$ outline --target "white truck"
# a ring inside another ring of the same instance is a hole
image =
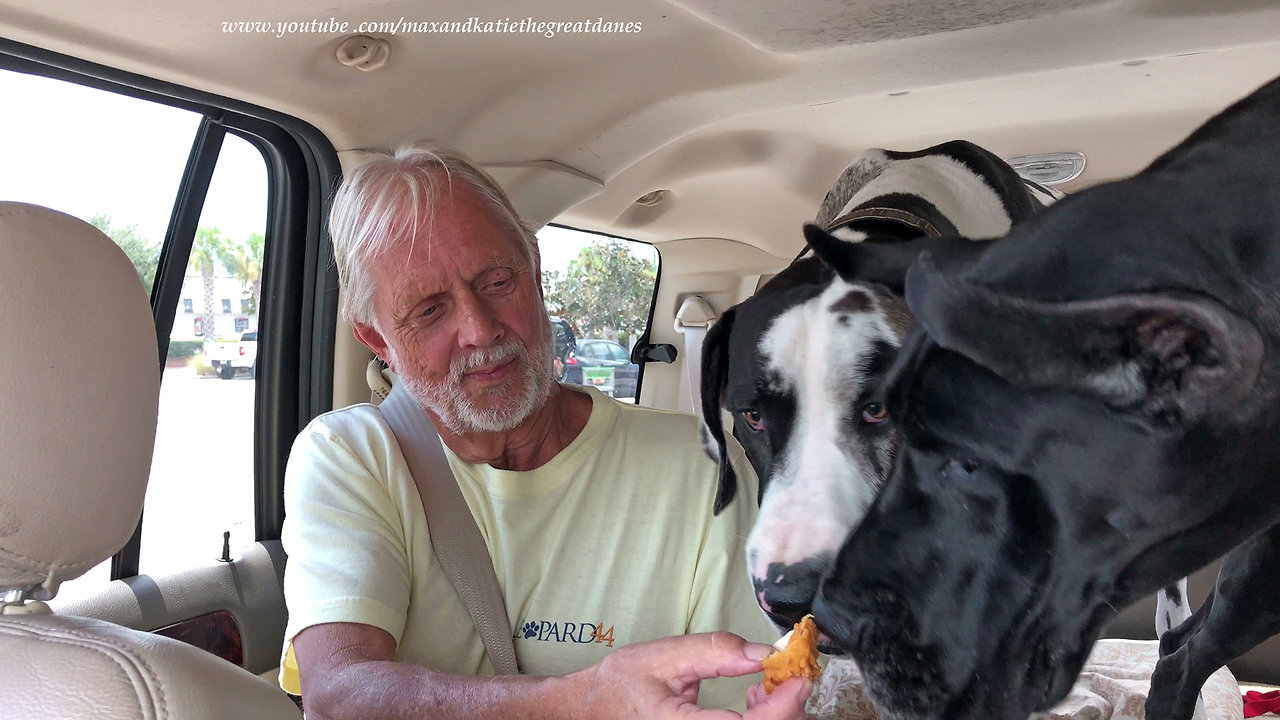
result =
[[[203,347],[203,353],[206,363],[217,371],[219,378],[230,379],[241,369],[248,370],[250,377],[256,377],[257,335],[256,330],[243,332],[238,340],[206,340]]]

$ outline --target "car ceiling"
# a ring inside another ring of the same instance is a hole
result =
[[[1134,173],[1210,115],[1280,71],[1280,3],[1263,0],[963,0],[939,4],[916,0],[815,0],[782,4],[769,0],[660,0],[513,2],[227,1],[217,3],[68,0],[36,6],[28,0],[0,0],[0,37],[265,106],[307,120],[326,134],[340,152],[389,147],[416,137],[436,137],[461,147],[495,173],[536,224],[550,220],[658,243],[691,238],[722,238],[751,245],[783,262],[800,246],[799,223],[812,218],[827,189],[843,167],[866,147],[911,150],[953,138],[971,139],[1004,156],[1074,150],[1088,156],[1086,171],[1068,190]],[[584,20],[641,23],[641,32],[627,34],[380,34],[391,50],[386,66],[368,73],[339,63],[334,53],[348,33],[243,34],[223,32],[224,21],[325,21],[347,21]],[[656,190],[665,191],[655,206],[635,202]]]

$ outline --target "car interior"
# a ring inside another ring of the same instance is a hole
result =
[[[339,316],[337,277],[325,225],[332,190],[363,152],[430,137],[460,147],[498,180],[539,237],[545,270],[577,251],[556,249],[567,233],[640,243],[657,258],[647,302],[623,343],[640,367],[636,403],[694,412],[698,329],[761,286],[805,248],[802,230],[841,171],[866,148],[913,150],[966,138],[1013,162],[1026,176],[1069,193],[1136,173],[1206,119],[1280,73],[1280,4],[1264,0],[991,0],[981,3],[931,3],[918,0],[803,0],[797,3],[701,0],[552,0],[524,3],[386,0],[382,2],[173,3],[0,0],[0,327],[22,339],[0,348],[1,426],[10,469],[0,483],[0,707],[37,708],[55,694],[66,704],[49,717],[79,717],[165,690],[172,708],[207,706],[211,717],[300,716],[274,684],[284,633],[283,477],[293,437],[316,414],[370,400],[369,353]],[[205,339],[257,331],[254,369],[221,381],[200,356]],[[1280,641],[1273,639],[1230,665],[1238,681],[1280,686]],[[1106,631],[1112,637],[1153,638],[1154,599],[1126,610]],[[144,289],[102,249],[104,234],[129,253]],[[576,340],[620,341],[581,318],[554,311],[573,322]],[[1213,585],[1212,565],[1190,580],[1193,607]]]

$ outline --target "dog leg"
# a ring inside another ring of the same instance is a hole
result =
[[[1276,607],[1274,599],[1280,591],[1280,525],[1276,525],[1240,546],[1225,557],[1211,596],[1190,620],[1161,638],[1161,658],[1153,674],[1151,689],[1146,704],[1146,717],[1152,720],[1189,720],[1197,708],[1200,688],[1213,672],[1280,631],[1280,608]]]
[[[1170,591],[1176,589],[1182,601],[1181,606],[1184,612],[1190,611],[1186,591],[1186,578],[1182,578],[1176,585],[1162,591],[1158,596],[1158,607],[1156,620],[1159,643],[1159,654],[1162,659],[1176,652],[1185,645],[1188,639],[1199,630],[1210,615],[1215,592],[1211,589],[1205,600],[1197,611],[1181,621],[1176,620],[1175,598],[1169,597]],[[1192,720],[1207,720],[1202,693],[1198,693]]]
[[[1191,611],[1187,591],[1187,580],[1184,576],[1175,584],[1165,588],[1157,594],[1157,607],[1155,621],[1157,638],[1164,639],[1170,630],[1182,627],[1193,615]],[[1207,720],[1202,693],[1198,695],[1195,710],[1191,720]],[[1194,627],[1188,627],[1185,632],[1181,632],[1172,640],[1178,648],[1183,644],[1189,633],[1194,631]],[[1172,651],[1166,651],[1166,645],[1162,641],[1159,654],[1162,658]]]
[[[1192,616],[1187,595],[1187,578],[1182,578],[1176,584],[1168,586],[1157,594],[1157,609],[1155,619],[1156,632],[1157,638],[1162,638],[1168,630],[1179,626]]]

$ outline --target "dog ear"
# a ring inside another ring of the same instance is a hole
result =
[[[842,239],[813,224],[805,224],[804,229],[805,238],[815,254],[832,267],[845,282],[873,283],[883,285],[899,296],[903,295],[907,270],[923,252],[946,255],[958,263],[970,262],[989,246],[992,240],[975,241],[953,237],[936,238],[925,236],[903,241],[883,242],[868,241],[854,242]]]
[[[980,364],[1017,386],[1062,388],[1096,397],[1116,408],[1139,411],[1158,420],[1188,423],[1216,410],[1233,407],[1255,384],[1263,353],[1262,338],[1256,326],[1212,298],[1185,292],[1159,292],[1124,294],[1089,300],[1050,303],[1003,296],[939,270],[933,258],[926,253],[910,271],[907,280],[907,302],[931,340]]]
[[[708,453],[718,464],[718,486],[713,512],[718,515],[736,496],[736,477],[727,453],[725,434],[721,419],[720,399],[728,378],[728,341],[733,328],[735,308],[729,308],[708,331],[703,342],[701,385],[701,395],[704,443]],[[709,434],[710,443],[706,442]]]

